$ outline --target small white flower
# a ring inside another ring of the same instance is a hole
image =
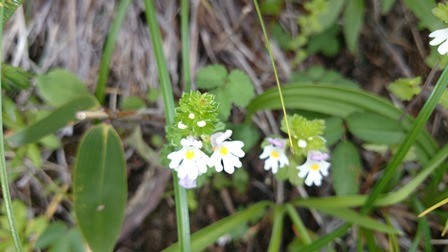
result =
[[[440,54],[443,55],[448,53],[448,28],[443,29],[437,30],[429,34],[429,37],[435,39],[431,40],[429,44],[432,46],[436,46],[439,45],[438,49],[437,49]]]
[[[209,157],[203,153],[200,149],[202,146],[202,142],[195,140],[192,136],[185,138],[181,139],[182,149],[172,152],[166,157],[171,160],[169,167],[177,171],[179,179],[183,179],[188,176],[190,180],[196,180],[199,174],[205,173],[207,169],[207,165],[209,162]]]
[[[196,116],[192,113],[190,113],[188,117],[193,120],[195,117]]]
[[[306,177],[305,182],[306,185],[310,186],[314,184],[317,186],[321,186],[323,176],[327,176],[330,165],[331,164],[323,160],[329,158],[328,154],[317,151],[310,151],[307,158],[306,162],[302,165],[297,167],[299,170],[298,176],[302,178]]]
[[[264,146],[262,154],[258,157],[261,159],[266,159],[265,162],[264,169],[267,170],[272,169],[272,171],[275,175],[277,173],[278,169],[284,167],[285,165],[289,165],[289,161],[285,154],[285,146],[286,140],[268,138],[268,141],[272,144]]]
[[[301,148],[306,148],[307,146],[307,141],[300,139],[298,141],[298,146]]]
[[[178,128],[181,129],[186,129],[188,126],[182,123],[184,122],[180,121],[178,124]]]
[[[227,130],[223,133],[219,132],[214,134],[210,137],[213,150],[214,151],[210,158],[209,166],[213,167],[214,166],[217,172],[221,172],[224,168],[224,171],[230,174],[234,172],[235,168],[241,168],[242,164],[239,158],[242,158],[245,154],[242,149],[245,144],[241,141],[226,141],[232,134],[232,130]]]
[[[206,126],[206,122],[204,120],[200,120],[202,121],[197,122],[198,127],[202,127],[201,128]]]

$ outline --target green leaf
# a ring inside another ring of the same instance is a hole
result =
[[[92,95],[87,96],[79,97],[56,109],[43,119],[33,124],[6,138],[9,144],[16,147],[35,142],[48,135],[55,132],[69,123],[75,120],[76,112],[87,109],[92,108],[98,105],[97,101]]]
[[[228,82],[225,89],[226,93],[235,105],[242,107],[246,107],[249,103],[251,99],[255,96],[254,88],[250,79],[248,75],[243,72],[239,70],[233,70],[228,77]]]
[[[322,52],[322,54],[328,57],[332,57],[336,55],[340,50],[339,35],[340,30],[339,26],[335,24],[326,30],[310,38],[310,40],[307,46],[307,50],[311,55],[318,52]]]
[[[79,146],[76,159],[73,185],[75,210],[81,231],[90,247],[94,251],[112,251],[119,236],[123,220],[127,196],[127,185],[126,166],[124,153],[120,138],[113,128],[109,125],[102,124],[94,127],[87,132],[83,138]]]
[[[385,15],[385,14],[389,13],[389,12],[392,8],[396,2],[396,0],[382,0],[381,4],[382,8],[382,14]]]
[[[1,84],[2,82],[2,87],[9,90],[13,88],[24,89],[28,88],[29,87],[31,83],[31,79],[34,75],[30,73],[19,67],[14,67],[6,64],[2,64],[2,77]]]
[[[223,65],[213,65],[202,68],[197,74],[196,81],[196,83],[198,88],[209,89],[209,90],[220,86],[224,85],[224,83],[228,73],[226,69]]]
[[[335,150],[332,152],[331,161],[331,168],[333,176],[334,188],[338,196],[357,194],[359,190],[359,184],[361,168],[361,163],[359,154],[355,146],[351,142],[345,141],[336,146]]]
[[[387,88],[393,94],[400,99],[404,101],[408,101],[412,99],[415,95],[418,95],[421,91],[420,85],[421,83],[421,77],[418,77],[414,78],[401,78],[397,80],[390,84]]]
[[[220,87],[220,88],[210,91],[210,93],[215,95],[215,99],[218,104],[219,104],[218,109],[219,118],[225,121],[226,121],[230,114],[230,111],[232,107],[231,100],[229,96],[225,94],[224,87]]]
[[[55,244],[51,247],[50,252],[58,252],[62,251],[67,252],[85,252],[86,250],[84,247],[84,242],[81,233],[78,228],[74,228],[70,230],[54,243]]]
[[[347,221],[360,226],[361,227],[379,232],[393,234],[401,234],[401,231],[397,230],[393,227],[382,223],[372,218],[357,212],[350,209],[342,208],[315,208],[318,210],[327,214]]]
[[[38,94],[49,104],[55,106],[60,106],[72,100],[81,96],[86,96],[90,94],[85,84],[80,80],[73,74],[65,70],[57,69],[43,75],[38,76],[37,81]]]
[[[444,26],[443,22],[437,18],[433,15],[432,11],[436,6],[434,0],[404,0],[405,5],[417,16],[423,26],[433,31],[439,29],[443,28]]]
[[[22,4],[23,0],[5,0],[5,6],[3,18],[3,25],[4,27],[11,16],[12,16],[18,7]]]
[[[391,119],[385,117],[371,112],[358,112],[351,115],[346,119],[348,128],[351,133],[357,137],[367,142],[381,144],[396,144],[400,142],[404,136],[404,132],[401,128],[400,123]]]
[[[224,235],[228,234],[243,224],[254,220],[262,216],[266,213],[267,206],[272,203],[266,201],[261,201],[257,203],[252,205],[244,210],[222,219],[204,228],[203,228],[191,235],[191,251],[200,251],[204,250],[208,246],[214,243],[216,240]],[[179,245],[180,244],[176,243],[162,251],[166,252],[172,252],[179,251]]]
[[[324,119],[325,121],[325,127],[323,137],[327,140],[326,143],[327,146],[330,146],[334,144],[338,141],[343,137],[345,133],[345,129],[343,124],[343,120],[339,117],[331,117]]]
[[[35,245],[35,247],[39,249],[43,249],[49,246],[54,243],[58,240],[68,232],[68,228],[65,223],[58,221],[57,222],[51,223],[40,236]]]
[[[344,11],[344,19],[343,32],[347,47],[351,53],[356,53],[357,49],[359,38],[361,34],[361,29],[363,25],[365,7],[364,6],[364,0],[347,0],[347,5]]]
[[[318,21],[321,26],[322,29],[324,30],[328,28],[335,23],[343,6],[344,6],[345,0],[330,0],[328,1],[328,5],[325,12],[319,13],[318,17]]]
[[[121,109],[126,110],[136,110],[141,109],[146,107],[144,100],[139,97],[135,96],[129,96],[125,98],[122,104]]]
[[[448,6],[447,4],[439,3],[436,8],[432,10],[432,11],[434,15],[435,16],[444,22],[448,22]]]

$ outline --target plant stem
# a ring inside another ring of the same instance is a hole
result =
[[[6,211],[8,222],[16,251],[23,251],[19,235],[15,225],[15,221],[14,219],[11,198],[9,188],[9,182],[7,172],[5,157],[3,129],[3,122],[2,113],[0,113],[0,161],[0,178],[2,193]],[[3,34],[3,23],[5,0],[1,0],[0,15],[0,70],[2,67],[2,60],[1,53]],[[1,74],[1,70],[0,72],[0,108],[2,108],[2,103]]]
[[[188,92],[191,88],[191,81],[190,64],[189,51],[190,47],[189,26],[188,28],[189,20],[189,0],[181,0],[181,33],[182,55],[182,67],[183,71],[184,91]]]
[[[157,22],[156,14],[154,4],[152,0],[144,0],[146,17],[157,63],[160,83],[164,104],[165,110],[166,124],[168,125],[174,122],[175,108],[173,94],[166,62],[162,47],[162,40],[159,28]],[[185,252],[191,251],[190,238],[190,233],[188,209],[186,191],[183,187],[179,186],[178,181],[177,173],[173,171],[173,179],[175,199],[177,223],[178,237],[181,250]]]

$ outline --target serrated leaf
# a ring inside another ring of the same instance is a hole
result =
[[[98,105],[97,100],[93,96],[89,95],[90,96],[79,97],[73,100],[53,111],[49,115],[44,118],[12,135],[6,138],[9,144],[16,147],[35,142],[48,135],[55,132],[65,126],[70,122],[76,119],[75,118],[76,112],[87,109],[92,108]]]
[[[200,88],[207,89],[209,90],[224,85],[225,81],[226,78],[228,73],[226,69],[223,65],[212,65],[203,68],[197,73],[196,82],[197,87]]]
[[[250,79],[248,75],[243,72],[239,70],[233,70],[228,77],[228,82],[225,89],[226,93],[234,104],[241,107],[246,107],[249,103],[251,99],[255,96],[254,88]]]
[[[331,168],[333,175],[334,188],[338,196],[349,195],[357,194],[359,190],[359,184],[361,168],[361,163],[359,154],[355,146],[350,142],[346,141],[337,145],[335,149],[331,155]]]
[[[120,138],[113,128],[109,125],[102,124],[91,129],[84,136],[79,146],[76,158],[74,180],[73,185],[75,210],[81,231],[92,251],[112,251],[119,236],[123,220],[127,196],[127,185],[126,166],[124,153]]]
[[[420,83],[421,85],[421,80],[420,76],[415,78],[401,78],[397,80],[390,84],[387,88],[390,92],[397,97],[402,100],[407,101],[411,100],[414,96],[419,94],[421,92]]]
[[[362,140],[370,143],[385,144],[389,145],[396,144],[400,142],[404,135],[399,122],[380,115],[376,114],[372,112],[357,112],[348,116],[346,120],[349,131],[354,135]]]
[[[348,0],[346,7],[344,11],[344,19],[343,32],[347,47],[351,53],[355,53],[357,50],[358,43],[361,32],[360,32],[363,25],[365,8],[364,5],[364,0]]]
[[[72,100],[81,96],[91,95],[85,84],[80,80],[73,74],[65,70],[57,69],[43,75],[37,76],[37,90],[39,95],[49,104],[55,106],[60,106]]]

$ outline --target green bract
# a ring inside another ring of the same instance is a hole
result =
[[[439,3],[436,8],[435,8],[432,10],[434,15],[435,16],[443,21],[443,22],[448,23],[448,6],[447,2],[446,4]]]
[[[199,137],[204,136],[208,136],[220,129],[222,124],[218,118],[218,103],[215,102],[215,96],[211,94],[207,93],[202,94],[198,91],[193,91],[189,93],[184,93],[179,101],[179,105],[176,109],[175,119],[173,124],[167,127],[167,137],[173,147],[177,147],[180,143],[180,139],[189,136]]]
[[[322,120],[309,120],[296,114],[292,116],[287,116],[291,136],[293,140],[293,145],[294,153],[300,155],[307,156],[307,153],[312,150],[325,150],[325,146],[326,140],[322,137],[325,127],[325,122]],[[282,120],[281,126],[281,130],[286,133],[288,133],[287,126],[286,128],[285,120]]]

